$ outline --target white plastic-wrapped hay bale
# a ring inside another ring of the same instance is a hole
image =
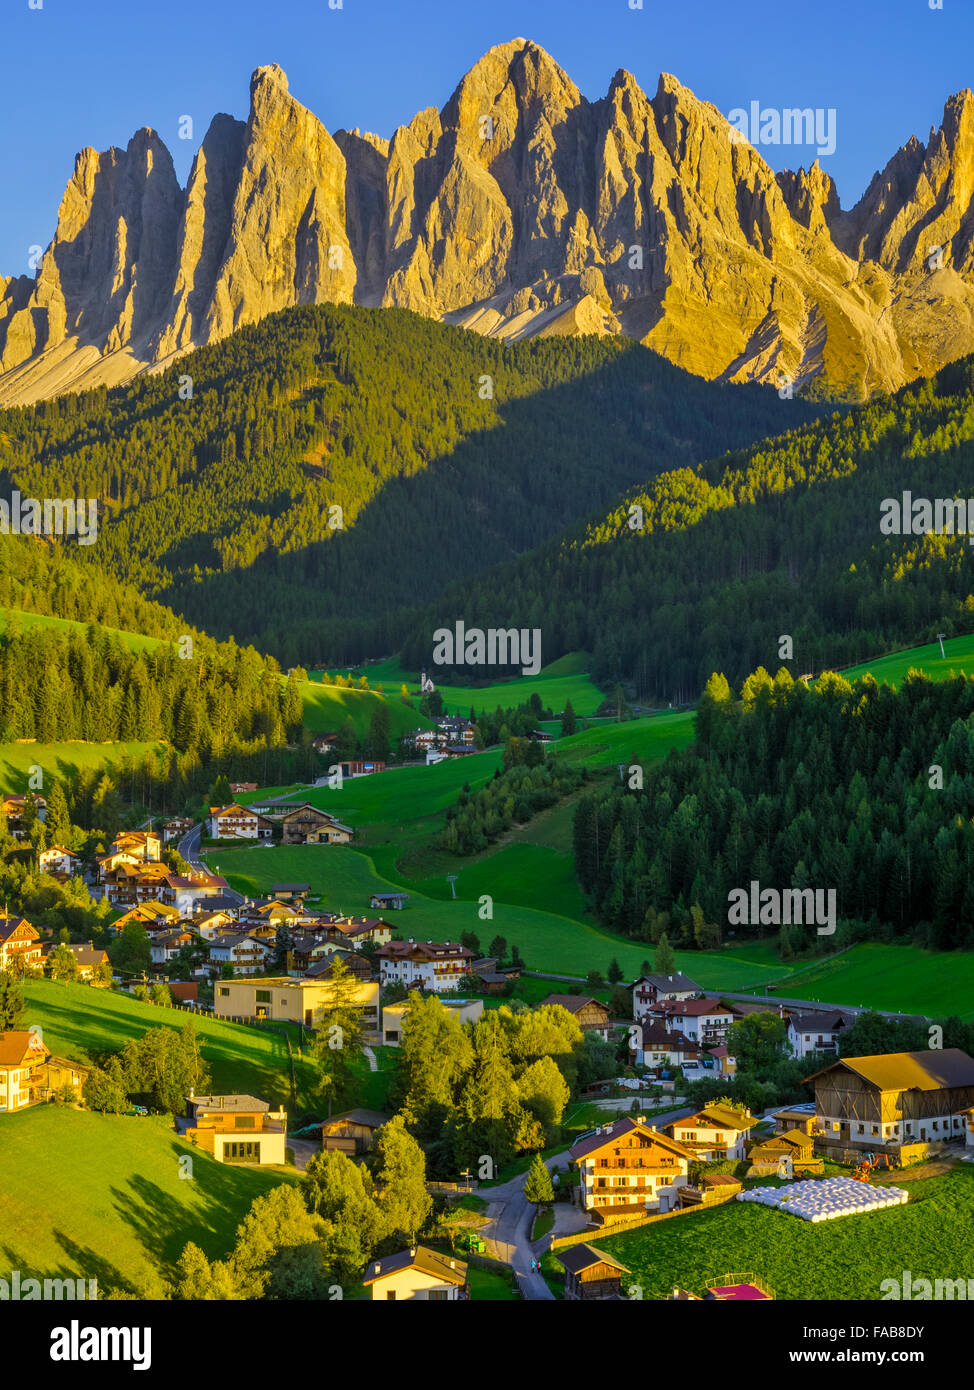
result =
[[[849,1177],[837,1177],[832,1179],[799,1181],[777,1188],[759,1188],[738,1194],[738,1200],[752,1201],[814,1223],[884,1209],[890,1206],[901,1205],[909,1200],[908,1193],[900,1188],[871,1187]]]

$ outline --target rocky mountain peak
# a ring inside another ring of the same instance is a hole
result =
[[[704,377],[777,382],[784,371],[798,384],[823,373],[843,391],[891,388],[974,348],[974,97],[968,89],[947,99],[941,123],[925,144],[913,137],[895,153],[850,212],[841,212],[835,183],[819,163],[775,175],[758,150],[739,140],[724,113],[663,72],[650,99],[630,72],[620,67],[603,98],[589,102],[551,55],[525,37],[494,46],[473,65],[441,108],[429,105],[387,138],[354,130],[331,133],[290,92],[287,76],[274,62],[254,70],[247,120],[214,116],[181,190],[167,148],[152,129],[137,130],[125,149],[81,150],[61,202],[57,230],[35,276],[0,277],[0,404],[101,382],[112,384],[280,308],[310,301],[402,306],[507,339],[528,335],[624,332]]]

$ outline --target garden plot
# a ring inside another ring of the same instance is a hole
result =
[[[909,1199],[908,1193],[901,1188],[872,1185],[843,1176],[822,1180],[805,1180],[774,1188],[768,1187],[755,1188],[738,1194],[737,1201],[753,1202],[794,1215],[806,1221],[820,1222],[906,1204]]]

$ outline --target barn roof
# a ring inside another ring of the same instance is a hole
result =
[[[845,1068],[880,1090],[911,1090],[930,1091],[946,1088],[974,1087],[974,1059],[957,1047],[949,1049],[891,1053],[864,1057],[842,1058],[821,1069],[804,1080],[814,1080],[840,1068]]]

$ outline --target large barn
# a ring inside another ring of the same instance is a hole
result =
[[[952,1048],[838,1059],[806,1079],[814,1083],[819,1146],[850,1149],[898,1151],[903,1145],[965,1143],[974,1099],[974,1059],[960,1049]]]

